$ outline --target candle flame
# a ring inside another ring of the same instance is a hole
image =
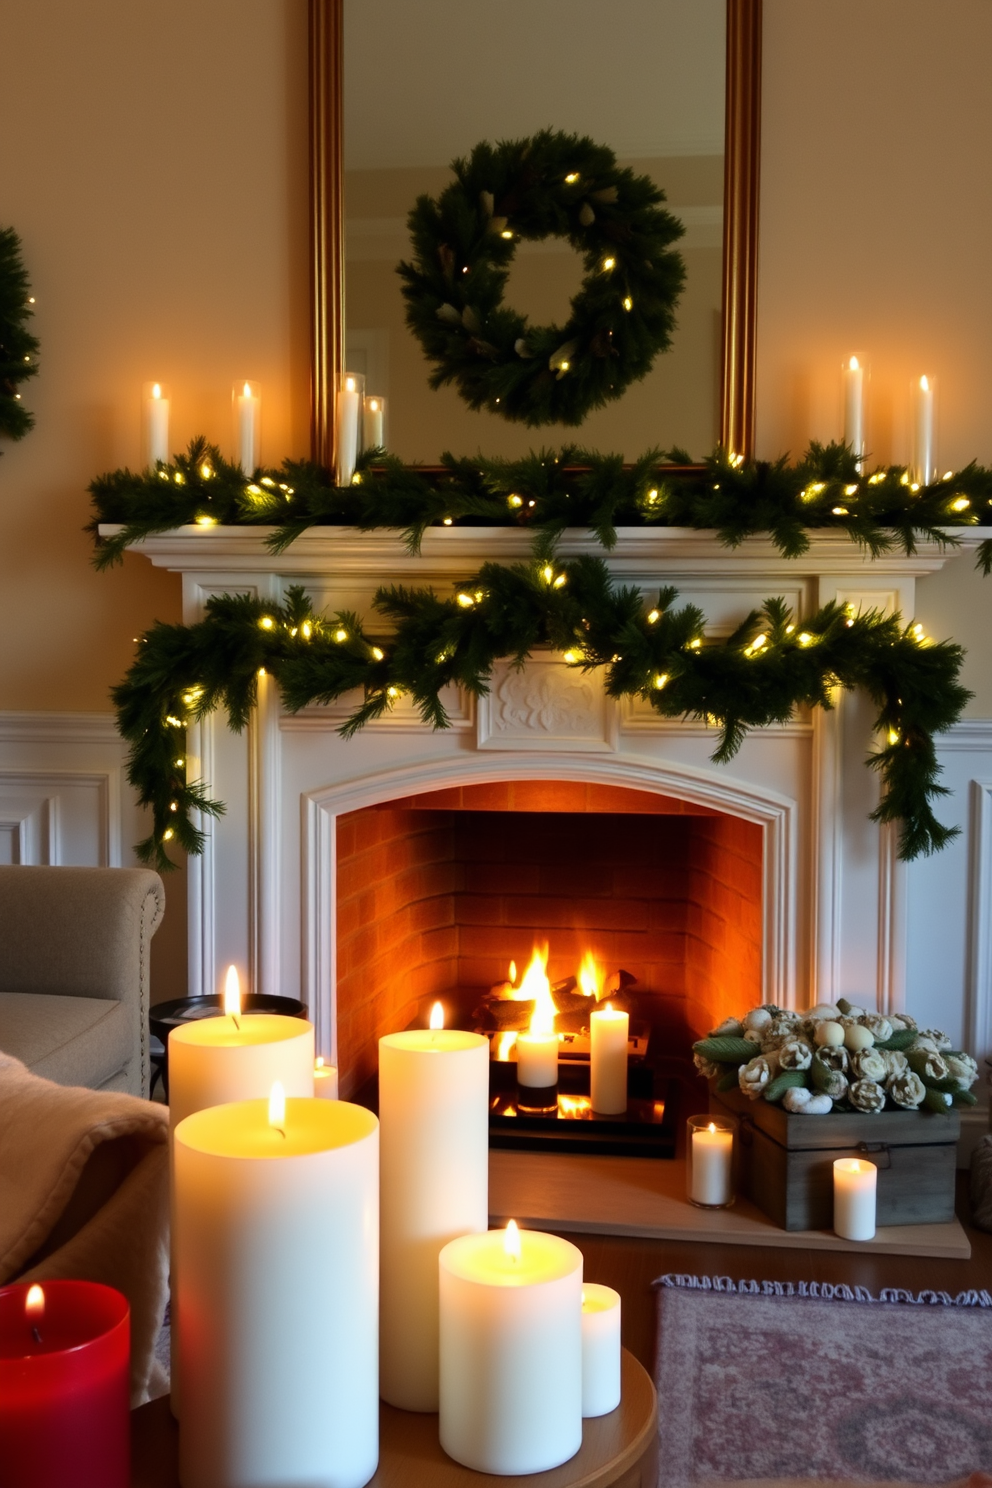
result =
[[[345,381],[345,390],[350,393],[354,392],[356,389],[356,383],[354,377],[347,377]]]
[[[431,1030],[436,1031],[444,1028],[444,1008],[438,1000],[433,1006],[430,1013],[429,1026]]]
[[[859,369],[860,364],[857,356],[851,356],[849,363],[849,369],[853,371]]]
[[[715,1134],[717,1130],[716,1126],[714,1122],[710,1122],[707,1129],[710,1134]]]
[[[521,1240],[519,1230],[515,1221],[510,1219],[504,1233],[504,1253],[515,1262],[519,1262],[521,1255]]]
[[[525,973],[518,994],[519,1000],[533,1000],[535,1005],[530,1024],[530,1033],[536,1035],[553,1034],[556,1011],[547,974],[548,948],[546,944],[534,949],[532,959]]]
[[[225,979],[224,1002],[224,1013],[237,1019],[241,1012],[241,995],[239,979],[236,968],[233,964],[228,967]]]
[[[922,375],[920,378],[920,387],[922,391],[929,391],[930,387],[929,381],[927,375]]]
[[[377,398],[371,398],[370,401],[370,411],[374,413],[379,410],[379,404]]]
[[[250,384],[246,381],[243,386],[243,397],[248,398],[252,397]]]
[[[579,989],[583,995],[599,999],[602,982],[601,972],[591,952],[587,951],[584,956],[577,975]]]
[[[508,979],[511,984],[515,984],[517,975],[517,968],[515,960],[510,961],[508,975]]]
[[[275,1081],[271,1087],[268,1106],[268,1121],[271,1126],[285,1134],[282,1130],[285,1120],[286,1100],[284,1088],[281,1082]]]
[[[28,1320],[36,1324],[43,1319],[45,1311],[45,1297],[42,1287],[36,1283],[29,1287],[25,1302],[25,1315]]]
[[[152,390],[152,398],[159,399],[162,397],[160,384],[154,383]]]
[[[315,1062],[315,1068],[319,1070],[324,1067],[324,1056],[317,1056]]]

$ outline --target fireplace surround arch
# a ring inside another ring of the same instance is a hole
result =
[[[568,782],[616,787],[672,798],[750,822],[762,830],[762,986],[764,999],[790,1008],[796,1003],[798,803],[786,796],[717,773],[629,754],[622,757],[522,751],[500,757],[467,755],[422,760],[305,791],[301,798],[301,952],[302,992],[316,1027],[317,1047],[328,1059],[337,1060],[337,1008],[336,857],[337,823],[339,816],[392,801],[457,787],[518,781]]]

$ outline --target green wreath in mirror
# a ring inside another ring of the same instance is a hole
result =
[[[613,151],[584,137],[546,130],[525,140],[477,145],[468,158],[452,162],[455,181],[436,198],[421,195],[407,219],[415,258],[399,265],[408,323],[433,367],[429,383],[435,389],[452,382],[469,406],[532,426],[551,424],[579,425],[591,411],[619,398],[630,384],[646,376],[656,356],[670,347],[685,270],[681,255],[669,246],[683,234],[683,225],[662,206],[666,195],[649,178],[618,167]],[[565,325],[532,326],[502,300],[517,242],[563,237],[583,256],[585,274]]]

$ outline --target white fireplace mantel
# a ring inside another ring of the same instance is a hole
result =
[[[286,716],[270,678],[261,683],[259,710],[243,737],[234,736],[216,714],[191,731],[187,752],[191,768],[228,807],[219,822],[204,822],[208,850],[190,865],[190,993],[214,989],[228,961],[245,963],[257,990],[300,992],[312,1010],[323,1054],[335,1055],[335,825],[337,814],[384,800],[473,781],[554,778],[625,784],[710,805],[760,824],[764,835],[764,981],[766,998],[791,1006],[847,994],[889,1011],[905,1005],[906,872],[896,856],[896,834],[868,822],[879,785],[863,762],[873,743],[871,706],[861,696],[838,696],[838,707],[752,733],[729,766],[711,763],[716,733],[698,723],[662,719],[644,702],[606,699],[595,677],[579,677],[549,654],[533,658],[522,672],[497,667],[490,697],[479,704],[452,691],[450,730],[431,732],[406,702],[347,742],[336,732],[356,700]],[[797,559],[784,559],[769,539],[757,536],[730,550],[713,533],[684,529],[622,529],[609,553],[587,531],[566,531],[557,547],[560,556],[600,555],[616,580],[651,590],[668,583],[705,612],[711,634],[725,634],[768,597],[780,596],[802,616],[831,600],[913,616],[916,581],[981,541],[974,528],[952,529],[961,549],[923,541],[912,556],[894,550],[873,561],[843,534],[811,532],[809,550]],[[264,543],[273,528],[186,527],[133,545],[156,566],[182,573],[185,620],[196,622],[212,594],[242,591],[277,602],[291,584],[304,584],[317,608],[371,614],[375,588],[392,582],[431,584],[444,593],[487,561],[523,562],[532,554],[532,534],[518,528],[430,528],[417,555],[409,553],[400,534],[312,527],[277,556]]]

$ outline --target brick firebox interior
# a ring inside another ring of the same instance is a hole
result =
[[[391,801],[338,817],[337,849],[338,1049],[343,1095],[354,1093],[376,1068],[378,1037],[409,1025],[429,1001],[457,988],[484,991],[505,977],[512,959],[522,973],[536,943],[547,940],[551,980],[573,974],[587,949],[608,971],[621,967],[636,976],[639,992],[651,993],[652,1022],[671,1048],[687,1055],[690,1041],[729,1013],[761,1001],[761,828],[738,818],[663,796],[624,788],[568,782],[522,781],[459,787]]]

